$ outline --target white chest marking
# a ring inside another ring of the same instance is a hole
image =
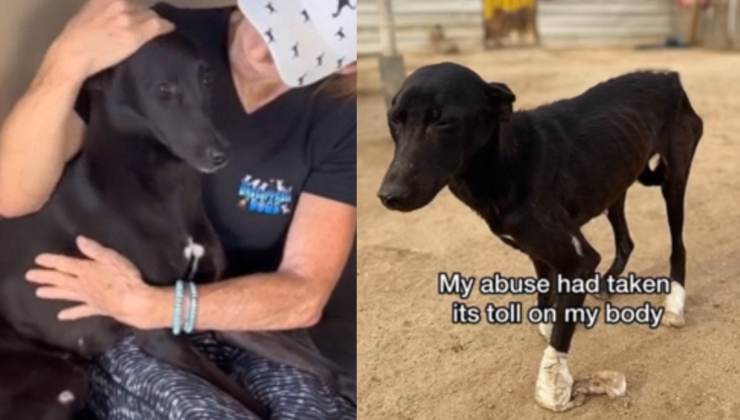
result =
[[[58,402],[64,405],[68,405],[74,402],[75,400],[75,395],[69,390],[63,390],[58,396]]]
[[[584,255],[580,241],[573,235],[571,235],[572,241],[571,241],[577,254],[580,256],[582,256]]]
[[[205,248],[201,244],[194,242],[193,237],[188,237],[187,241],[189,241],[187,245],[184,249],[184,256],[186,260],[199,259],[203,257],[205,253]]]

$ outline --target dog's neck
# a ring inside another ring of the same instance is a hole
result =
[[[521,185],[518,180],[522,178],[522,165],[526,160],[520,138],[517,138],[512,121],[503,121],[498,123],[488,139],[465,163],[452,178],[449,185],[452,192],[462,201],[487,220],[494,220],[501,217],[518,204],[518,200],[522,190]]]
[[[105,106],[92,106],[84,147],[80,156],[87,168],[93,186],[104,195],[113,194],[122,188],[135,189],[142,195],[157,197],[167,197],[183,189],[194,185],[199,188],[199,173],[176,157],[163,145],[157,141],[153,133],[139,119],[124,113],[112,115]]]

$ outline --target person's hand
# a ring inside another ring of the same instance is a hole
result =
[[[35,292],[39,298],[73,301],[81,304],[61,311],[58,315],[59,320],[75,320],[92,316],[109,316],[123,323],[142,329],[159,328],[168,325],[161,308],[167,292],[163,289],[154,288],[145,284],[138,269],[127,259],[115,251],[105,247],[90,239],[80,236],[77,240],[77,246],[88,259],[83,259],[53,254],[40,254],[35,261],[41,268],[30,269],[26,274],[26,280],[42,285]]]
[[[79,77],[83,80],[107,68],[115,65],[132,54],[145,43],[159,35],[172,31],[174,27],[172,23],[160,17],[156,13],[129,0],[88,0],[78,13],[69,21],[50,49],[47,58],[56,64],[64,67],[69,76]]]

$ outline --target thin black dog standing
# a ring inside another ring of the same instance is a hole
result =
[[[601,257],[581,233],[580,227],[606,210],[615,232],[618,255],[608,274],[620,274],[632,249],[623,210],[626,191],[637,179],[648,185],[660,185],[665,200],[672,243],[670,263],[672,281],[663,322],[680,327],[684,322],[685,251],[682,237],[685,189],[694,152],[702,133],[702,120],[695,114],[675,72],[637,72],[618,77],[595,86],[579,96],[526,111],[513,112],[514,94],[502,83],[487,83],[472,71],[456,64],[446,63],[421,68],[407,79],[393,100],[388,119],[396,151],[378,194],[384,205],[392,210],[411,211],[427,205],[444,186],[482,217],[496,236],[531,257],[538,277],[553,279],[558,273],[567,278],[591,278]],[[550,344],[543,354],[534,396],[542,406],[558,412],[572,407],[571,388],[573,381],[567,366],[567,355],[576,325],[563,322],[563,308],[583,306],[585,294],[560,294],[553,297],[538,295],[539,307],[555,306],[558,316],[553,329],[539,328]],[[653,170],[648,162],[656,155],[660,159]]]
[[[182,251],[193,241],[203,244],[207,256],[195,278],[200,281],[214,280],[221,264],[223,251],[202,207],[200,172],[212,172],[227,164],[226,145],[210,122],[208,69],[194,46],[175,34],[157,38],[120,65],[92,79],[86,86],[90,99],[90,116],[83,150],[67,167],[56,191],[42,210],[27,217],[0,221],[0,235],[3,251],[0,255],[0,321],[9,327],[0,350],[0,372],[28,372],[24,379],[0,374],[0,417],[18,419],[71,418],[84,402],[87,381],[81,358],[98,355],[110,348],[122,337],[133,332],[146,352],[213,382],[253,410],[264,415],[263,408],[212,364],[193,351],[185,337],[174,337],[167,331],[136,331],[109,318],[98,317],[72,322],[59,322],[55,315],[71,303],[41,300],[35,297],[35,286],[24,280],[24,272],[34,265],[34,256],[44,252],[76,254],[75,236],[85,235],[110,246],[130,258],[148,282],[157,285],[170,285],[186,273],[189,262]]]

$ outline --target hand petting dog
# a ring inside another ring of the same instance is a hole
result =
[[[161,302],[166,289],[157,288],[147,285],[143,280],[140,272],[129,260],[117,252],[83,236],[77,236],[76,243],[80,251],[86,258],[77,258],[55,254],[39,254],[35,260],[39,267],[29,270],[26,274],[26,280],[40,285],[35,294],[40,298],[72,301],[80,304],[62,310],[58,315],[59,320],[70,321],[93,316],[107,316],[140,329],[152,329],[168,326],[167,314],[159,314],[157,302]]]

